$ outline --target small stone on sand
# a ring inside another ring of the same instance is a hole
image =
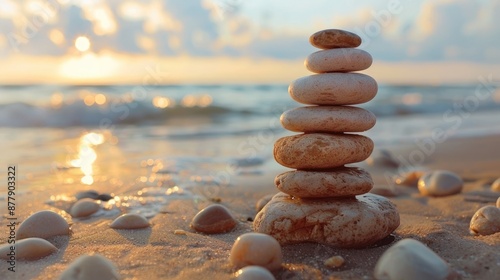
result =
[[[63,217],[56,213],[52,211],[47,210],[43,210],[36,213],[27,218],[24,222],[22,222],[16,234],[16,240],[32,237],[37,237],[45,239],[55,236],[62,235],[69,235],[69,225]]]
[[[341,256],[334,256],[330,258],[329,258],[324,261],[324,265],[333,268],[337,268],[342,266],[345,262],[344,258]]]
[[[310,36],[309,41],[312,46],[322,49],[343,48],[354,48],[359,46],[362,42],[361,37],[353,33],[347,31],[336,29],[327,29],[316,32]]]
[[[98,192],[93,190],[89,190],[89,191],[80,192],[75,195],[75,196],[77,199],[78,200],[86,198],[95,199],[99,196]]]
[[[397,280],[401,279],[410,280],[433,279],[445,279],[450,275],[451,271],[450,267],[443,259],[430,249],[419,241],[412,239],[403,239],[395,244],[384,252],[376,264],[374,274],[375,278],[379,280]]]
[[[273,280],[275,279],[273,275],[266,269],[262,267],[254,265],[250,265],[252,266],[247,266],[237,271],[235,274],[237,280]]]
[[[82,217],[86,217],[91,215],[96,212],[100,209],[100,205],[90,198],[84,198],[80,200],[79,200],[71,207],[70,214],[73,217],[81,218]]]
[[[99,195],[98,195],[96,199],[99,200],[104,201],[108,201],[112,199],[114,197],[108,194],[101,194]]]
[[[213,204],[203,209],[195,215],[190,225],[193,229],[199,232],[208,233],[222,233],[230,231],[235,227],[237,223],[233,216],[232,216],[227,208],[222,205],[218,204]]]
[[[247,233],[238,237],[232,247],[229,258],[232,265],[238,268],[240,268],[251,265],[256,265],[261,266],[270,270],[275,270],[281,268],[282,258],[282,253],[280,244],[270,235],[259,233]]]
[[[256,211],[259,212],[260,212],[265,205],[270,201],[275,194],[268,194],[257,201],[256,206]]]
[[[443,196],[452,195],[461,192],[463,185],[463,180],[456,174],[452,172],[448,171],[439,170],[425,173],[418,181],[418,189],[422,195],[433,196]]]
[[[497,179],[493,182],[491,186],[491,190],[494,191],[500,192],[500,178]]]
[[[421,177],[425,172],[423,171],[410,171],[400,177],[395,179],[395,183],[399,185],[403,185],[407,186],[416,187],[418,186],[418,182]]]
[[[395,159],[389,151],[384,149],[375,149],[366,161],[370,166],[383,167],[397,168],[399,166],[399,162]]]
[[[85,255],[78,258],[67,267],[63,272],[59,278],[61,280],[113,280],[120,279],[120,277],[115,266],[111,261],[104,257],[100,255],[96,254],[97,255]]]
[[[58,249],[52,244],[45,239],[37,238],[27,238],[17,241],[16,241],[15,245],[11,244],[5,244],[0,247],[0,259],[9,260],[11,251],[11,246],[15,246],[15,258],[19,260],[35,260],[43,258],[51,254],[55,253]]]
[[[477,235],[490,235],[495,233],[500,232],[500,208],[490,205],[481,208],[475,213],[471,220],[470,225],[470,230],[472,234]],[[498,206],[498,200],[497,203]]]
[[[176,229],[178,230],[174,230],[174,234],[177,235],[187,235],[187,232],[181,229]]]
[[[148,221],[144,216],[137,214],[132,213],[128,213],[120,216],[113,221],[110,225],[111,228],[118,229],[139,229],[149,227],[150,225]]]

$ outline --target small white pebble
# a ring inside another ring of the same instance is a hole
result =
[[[258,266],[247,266],[237,271],[235,275],[237,280],[273,280],[275,279],[273,275],[266,269],[262,267]]]
[[[21,260],[35,260],[40,259],[58,251],[56,247],[45,239],[37,238],[28,238],[16,241],[15,245],[12,244],[6,244],[0,247],[0,259],[9,260],[12,256],[16,259]],[[15,246],[15,255],[12,255],[11,247]]]
[[[344,258],[341,256],[334,256],[330,258],[329,258],[324,261],[324,265],[329,267],[336,268],[341,267],[345,262]]]
[[[73,217],[79,217],[77,218],[85,217],[89,216],[96,212],[100,209],[100,205],[90,198],[84,198],[80,200],[79,200],[71,207],[70,214]]]
[[[500,192],[500,178],[497,179],[492,183],[491,188],[492,191],[496,191]]]
[[[137,229],[149,227],[149,223],[147,219],[143,216],[138,214],[129,213],[120,216],[113,221],[110,225],[111,228],[118,229]]]
[[[471,220],[470,225],[470,230],[472,234],[477,235],[488,235],[493,234],[500,231],[500,208],[490,205],[481,208],[475,213]]]
[[[174,229],[174,234],[179,235],[187,235],[187,232],[183,230],[179,229],[175,230]]]
[[[21,223],[16,234],[16,239],[22,239],[30,237],[37,237],[45,239],[55,236],[62,235],[69,235],[69,225],[63,217],[56,213],[52,211],[47,210],[43,210],[36,213],[27,218],[24,222]]]
[[[275,270],[281,268],[282,258],[282,254],[281,247],[277,240],[272,237],[272,236],[260,233],[247,233],[238,237],[232,247],[230,254],[230,261],[233,266],[240,268],[251,265],[256,265],[264,267],[270,270]]]
[[[463,185],[463,180],[456,174],[452,172],[448,171],[439,170],[426,173],[422,175],[418,182],[418,189],[422,195],[433,196],[443,196],[452,195],[461,192]]]
[[[96,254],[97,255],[85,255],[78,258],[73,262],[64,270],[59,279],[62,280],[105,280],[115,280],[120,278],[115,266],[111,261],[104,257],[100,255]]]

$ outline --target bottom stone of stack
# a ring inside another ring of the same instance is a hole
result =
[[[273,236],[282,244],[305,242],[313,242],[326,244],[341,248],[358,248],[370,245],[386,237],[398,227],[400,222],[399,215],[394,205],[384,197],[372,194],[366,194],[344,199],[334,198],[312,199],[297,198],[280,192],[257,214],[253,225],[255,231]]]

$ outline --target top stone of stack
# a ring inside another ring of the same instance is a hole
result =
[[[309,40],[312,45],[318,48],[323,49],[346,48],[354,48],[359,46],[362,42],[361,38],[357,35],[353,33],[347,31],[336,29],[328,29],[317,32],[310,36]]]

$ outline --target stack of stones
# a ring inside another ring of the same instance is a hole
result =
[[[365,109],[349,106],[370,101],[376,95],[378,87],[376,81],[368,75],[351,72],[367,69],[373,61],[370,54],[360,49],[356,49],[361,43],[361,38],[355,34],[343,30],[330,29],[317,32],[310,37],[310,43],[314,46],[323,49],[308,56],[305,62],[306,67],[316,74],[295,80],[289,87],[289,93],[294,100],[304,104],[315,105],[292,109],[283,113],[280,120],[286,130],[303,133],[278,139],[274,147],[274,156],[277,162],[286,167],[297,169],[278,175],[274,181],[280,191],[257,215],[254,222],[254,231],[272,235],[282,244],[302,242],[317,242],[345,248],[365,247],[386,237],[399,226],[399,215],[394,205],[384,197],[368,193],[374,185],[369,173],[362,169],[345,165],[365,160],[371,154],[374,144],[370,138],[352,133],[365,131],[373,127],[376,120],[374,115]]]

